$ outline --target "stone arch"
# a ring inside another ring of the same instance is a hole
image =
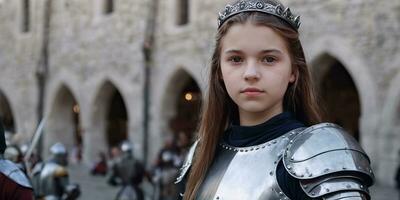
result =
[[[0,91],[0,119],[6,133],[7,134],[6,137],[13,137],[17,131],[17,127],[15,118],[13,110],[8,97],[1,89]]]
[[[349,43],[343,39],[332,36],[333,37],[326,37],[318,39],[310,46],[311,68],[312,72],[319,70],[318,61],[321,61],[324,57],[328,55],[333,58],[340,61],[352,77],[361,97],[362,115],[372,112],[376,115],[377,107],[377,91],[375,83],[372,81],[373,79],[368,66],[363,60],[361,56],[351,47]]]
[[[114,83],[109,80],[105,80],[101,85],[95,94],[95,98],[91,105],[90,121],[91,133],[89,137],[92,144],[96,144],[91,147],[91,157],[100,152],[108,152],[110,147],[118,145],[121,141],[129,138],[129,125],[128,106],[123,95],[120,90]]]
[[[330,122],[336,123],[348,131],[352,136],[358,140],[360,136],[359,131],[360,105],[359,92],[354,83],[353,78],[346,69],[346,67],[338,59],[326,53],[324,53],[312,63],[319,68],[315,67],[312,74],[313,79],[325,112],[325,118]]]
[[[377,120],[379,116],[378,112],[377,93],[377,86],[369,70],[371,69],[363,60],[362,56],[352,47],[350,42],[343,38],[337,37],[339,36],[327,35],[320,38],[317,38],[312,41],[309,46],[304,49],[309,49],[309,57],[311,61],[311,71],[318,71],[318,60],[326,55],[328,55],[340,61],[353,79],[355,85],[360,96],[361,111],[360,122],[360,132],[362,135],[360,142],[370,156],[375,158],[376,151],[374,143],[375,143],[374,139],[377,134],[376,130]]]
[[[197,131],[197,126],[200,113],[200,108],[202,100],[202,92],[198,83],[192,75],[183,68],[178,68],[169,78],[165,89],[162,97],[161,108],[161,118],[165,121],[164,126],[162,129],[163,130],[170,133],[175,133],[184,132],[190,136],[188,137],[193,137],[193,133]],[[186,120],[188,122],[182,122]]]
[[[379,166],[378,171],[375,172],[379,183],[383,183],[385,185],[389,185],[394,186],[395,184],[393,177],[395,176],[396,170],[400,157],[400,150],[399,146],[400,138],[399,131],[400,133],[400,124],[399,126],[400,118],[400,91],[399,87],[400,83],[400,73],[398,72],[394,79],[390,83],[387,94],[380,120],[380,129],[378,137],[376,139],[379,146]],[[396,59],[398,60],[393,63],[398,64],[400,63],[400,59]]]
[[[382,123],[385,123],[385,126],[392,126],[396,125],[396,121],[400,121],[400,113],[399,115],[400,107],[400,91],[399,87],[400,83],[400,71],[391,82],[387,92],[387,95],[383,109],[381,120],[383,118]],[[388,133],[387,129],[381,132],[384,134]],[[399,61],[394,63],[400,63],[400,59],[398,59]]]
[[[44,152],[46,156],[50,146],[57,142],[61,142],[70,150],[76,150],[81,147],[82,141],[81,121],[80,112],[80,105],[77,100],[76,95],[72,91],[68,85],[62,83],[55,91],[53,98],[50,102],[50,108],[48,112],[47,121],[45,125],[44,137]]]

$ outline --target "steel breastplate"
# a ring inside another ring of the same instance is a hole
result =
[[[57,188],[58,186],[56,182],[55,181],[55,175],[57,168],[63,167],[62,166],[55,163],[49,162],[50,163],[45,163],[40,175],[40,194],[47,196],[52,195],[58,196],[57,195]]]
[[[304,128],[301,128],[291,131],[275,139],[259,145],[247,147],[233,147],[223,143],[218,146],[216,156],[213,163],[209,169],[207,175],[197,193],[197,200],[272,200],[289,199],[282,191],[278,184],[276,176],[276,169],[278,164],[282,158],[284,151],[295,135]]]

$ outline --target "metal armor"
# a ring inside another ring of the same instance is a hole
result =
[[[259,145],[247,147],[233,147],[223,143],[218,146],[216,156],[204,180],[197,193],[197,200],[240,200],[244,199],[259,200],[285,200],[289,199],[279,186],[276,176],[276,167],[282,160],[288,173],[299,180],[302,188],[307,195],[313,198],[320,198],[328,200],[338,199],[361,200],[369,198],[367,187],[372,185],[373,179],[372,171],[369,166],[369,159],[355,140],[345,133],[343,129],[333,124],[323,123],[305,129],[301,128],[293,130],[275,139]],[[189,170],[197,143],[194,144],[188,155],[176,183],[180,182]],[[339,165],[340,167],[333,167]]]
[[[24,173],[13,163],[10,161],[0,158],[0,173],[1,173],[8,177],[18,184],[24,187],[31,188],[33,188],[32,187],[28,179]]]
[[[67,165],[67,151],[64,145],[60,143],[55,143],[50,149],[52,156],[50,160],[44,163],[40,163],[35,166],[32,173],[32,182],[34,186],[35,196],[38,198],[43,198],[47,200],[70,199],[76,199],[80,194],[80,189],[78,184],[69,184],[69,175],[66,167]]]
[[[38,197],[45,197],[51,199],[60,199],[65,192],[69,182],[68,174],[67,169],[63,166],[53,162],[47,162],[41,166],[39,164],[37,168],[33,170],[34,175],[37,171],[37,170],[41,170],[39,177],[38,185],[35,192]]]
[[[294,177],[300,180],[300,185],[307,195],[313,198],[322,198],[327,200],[340,199],[370,199],[368,187],[372,185],[374,181],[374,175],[370,166],[370,161],[367,155],[360,146],[356,140],[346,133],[344,129],[334,124],[325,123],[310,127],[298,134],[289,144],[285,152],[283,162],[288,172]]]
[[[136,160],[133,155],[131,143],[127,142],[122,142],[121,149],[123,153],[120,158],[118,158],[111,168],[111,174],[109,179],[109,183],[113,185],[122,185],[122,187],[115,199],[122,200],[140,200],[144,199],[142,190],[139,186],[143,179],[144,175],[144,167],[139,160]]]

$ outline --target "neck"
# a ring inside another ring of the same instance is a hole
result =
[[[274,108],[270,108],[272,109],[262,112],[250,112],[244,111],[240,109],[239,111],[240,123],[241,126],[252,126],[260,124],[283,112],[282,106],[277,106]]]

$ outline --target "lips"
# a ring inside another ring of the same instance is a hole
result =
[[[245,89],[240,92],[242,93],[262,93],[263,91],[263,90],[256,88],[248,87],[250,88],[245,88]]]

